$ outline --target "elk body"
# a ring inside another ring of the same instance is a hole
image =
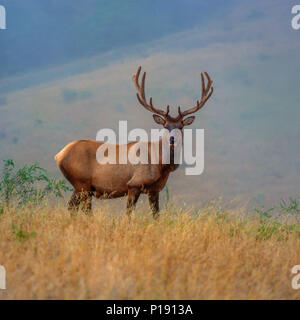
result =
[[[77,210],[82,204],[87,212],[91,210],[93,196],[97,198],[117,198],[127,195],[127,213],[129,214],[134,208],[139,196],[143,193],[148,195],[149,202],[154,218],[158,216],[159,208],[159,193],[164,187],[171,172],[177,169],[179,165],[170,159],[170,163],[164,163],[162,160],[162,140],[158,140],[159,148],[159,160],[156,165],[150,162],[147,164],[131,164],[128,160],[127,164],[120,164],[117,155],[116,164],[101,164],[97,161],[96,156],[97,150],[105,142],[101,142],[90,140],[79,140],[70,143],[55,156],[56,163],[66,178],[74,187],[74,192],[68,204],[69,210]],[[197,102],[196,106],[183,112],[178,106],[178,117],[171,117],[169,114],[169,105],[164,111],[153,106],[152,98],[147,102],[144,89],[146,73],[143,73],[141,84],[139,78],[141,67],[139,67],[136,74],[132,78],[137,91],[137,98],[140,104],[149,111],[153,113],[153,118],[155,122],[163,126],[166,130],[171,131],[178,128],[182,132],[183,127],[192,123],[195,118],[194,116],[183,119],[184,117],[197,111],[202,108],[213,92],[212,81],[207,73],[204,73],[207,78],[207,84],[205,84],[204,76],[201,72],[202,88],[202,95],[201,100]],[[174,136],[170,136],[168,143],[171,155],[175,143]],[[137,142],[127,143],[127,157],[130,150]],[[149,159],[151,159],[151,142],[148,142],[148,147]],[[116,144],[116,153],[118,156],[120,145]]]

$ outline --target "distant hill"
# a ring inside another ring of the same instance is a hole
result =
[[[24,1],[14,0],[2,0],[1,4],[5,6],[7,11],[7,30],[0,33],[0,79],[7,76],[18,75],[43,68],[71,62],[76,59],[89,57],[127,46],[143,43],[160,38],[166,35],[185,30],[204,23],[213,16],[226,11],[233,1],[214,0],[214,5],[206,1],[190,0],[186,1],[178,0],[167,1],[149,0],[116,0],[52,1],[28,0]]]

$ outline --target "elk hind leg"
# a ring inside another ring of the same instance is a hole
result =
[[[80,193],[76,191],[74,191],[68,203],[68,210],[72,212],[77,211],[78,211],[80,203]]]
[[[83,212],[87,214],[91,214],[92,208],[92,192],[88,191],[83,191],[81,192],[80,193],[80,207]]]
[[[155,219],[157,219],[159,216],[159,192],[152,192],[148,194],[148,198],[150,207],[152,211],[153,217]]]
[[[135,208],[135,206],[139,198],[140,194],[140,190],[137,188],[132,188],[128,191],[127,208],[127,214],[130,220],[131,211],[132,212]]]
[[[76,213],[79,209],[79,208],[85,212],[86,214],[90,214],[91,213],[92,205],[92,192],[87,191],[83,191],[79,192],[80,191],[74,191],[68,203],[68,210],[74,213],[75,211]]]

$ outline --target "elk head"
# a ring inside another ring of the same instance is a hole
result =
[[[141,70],[141,66],[139,66],[137,71],[135,75],[133,75],[132,79],[137,90],[137,98],[140,104],[149,111],[153,113],[153,117],[155,122],[163,126],[170,133],[169,140],[170,146],[174,146],[176,144],[176,131],[177,133],[178,129],[182,136],[182,131],[185,126],[192,124],[195,119],[195,116],[185,117],[196,112],[204,106],[206,102],[211,96],[213,92],[212,82],[213,82],[207,72],[201,73],[202,87],[202,92],[201,101],[197,100],[196,104],[197,105],[183,112],[181,110],[180,105],[178,108],[178,113],[177,117],[173,117],[169,115],[169,104],[166,108],[166,112],[153,106],[152,98],[151,96],[148,104],[145,94],[145,84],[146,72],[143,73],[141,84],[139,82],[139,77]],[[204,74],[207,79],[207,84],[205,84]],[[175,134],[172,134],[172,131],[175,132]]]

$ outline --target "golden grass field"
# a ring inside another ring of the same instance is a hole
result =
[[[159,221],[154,221],[146,209],[145,214],[135,213],[129,223],[126,213],[117,215],[110,213],[108,209],[96,209],[91,217],[81,213],[72,216],[63,206],[49,207],[37,209],[10,209],[0,215],[0,264],[5,266],[7,274],[7,290],[0,290],[0,299],[300,299],[300,292],[291,288],[291,268],[300,263],[300,229],[297,224],[289,226],[270,221],[262,221],[258,216],[244,217],[235,212],[225,212],[209,207],[197,211],[174,209],[162,211]]]

